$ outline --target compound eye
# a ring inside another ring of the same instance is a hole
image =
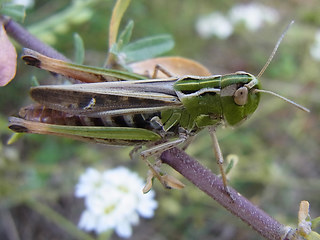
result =
[[[248,95],[248,91],[247,87],[241,87],[235,91],[234,96],[234,102],[238,105],[242,106],[246,104],[247,103]]]

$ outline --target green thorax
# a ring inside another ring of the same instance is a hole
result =
[[[256,78],[251,74],[243,72],[224,75],[218,75],[207,77],[200,77],[188,76],[180,78],[174,85],[174,87],[180,100],[185,108],[165,111],[162,114],[162,120],[165,125],[169,126],[178,125],[189,130],[194,130],[209,126],[218,125],[222,123],[233,126],[243,121],[255,111],[259,103],[260,98],[259,93],[254,93],[254,89],[260,88],[259,84]],[[240,105],[235,102],[235,93],[240,88],[247,88],[247,97],[244,105]]]

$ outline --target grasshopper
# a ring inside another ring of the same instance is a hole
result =
[[[163,185],[169,188],[174,187],[179,188],[183,186],[160,171],[158,164],[153,165],[146,159],[150,156],[158,154],[170,148],[183,144],[187,144],[189,140],[202,129],[207,128],[210,132],[217,161],[225,189],[228,190],[226,178],[223,167],[223,156],[215,133],[217,127],[223,125],[236,126],[247,119],[258,107],[261,93],[268,93],[280,98],[304,111],[309,113],[308,109],[288,99],[270,91],[261,89],[259,79],[271,61],[278,47],[290,25],[289,25],[279,39],[264,67],[256,77],[249,73],[241,71],[231,74],[207,76],[203,77],[197,76],[168,77],[161,79],[147,79],[143,76],[115,70],[90,67],[65,62],[47,57],[31,50],[25,50],[22,58],[27,64],[85,82],[81,84],[40,86],[31,88],[30,94],[36,104],[21,109],[18,117],[10,117],[9,122],[9,128],[16,132],[20,132],[57,135],[85,141],[114,145],[125,145],[136,146],[149,145],[148,149],[141,152],[142,157],[150,169],[144,193],[151,189],[153,177],[158,178]]]

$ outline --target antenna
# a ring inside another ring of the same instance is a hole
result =
[[[291,26],[294,22],[295,21],[291,21],[286,28],[278,40],[273,50],[266,63],[261,70],[257,76],[257,78],[260,78],[269,65],[273,58],[281,42]],[[253,92],[256,93],[266,93],[272,95],[281,99],[290,104],[291,104],[296,107],[305,112],[309,113],[310,111],[310,110],[298,104],[293,101],[286,98],[278,94],[271,91],[259,89],[254,89]]]
[[[295,102],[284,97],[271,91],[259,89],[254,89],[253,92],[256,93],[256,92],[261,93],[265,93],[270,94],[279,98],[291,104],[296,107],[305,112],[310,113],[310,110],[309,109],[302,106],[296,103]]]
[[[273,50],[266,63],[261,70],[257,76],[257,78],[260,78],[266,69],[269,65],[273,58],[281,42],[289,29],[294,22],[293,19],[286,28],[278,40]]]

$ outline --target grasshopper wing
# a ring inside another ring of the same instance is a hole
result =
[[[46,107],[76,115],[83,115],[93,117],[99,117],[105,115],[127,114],[153,112],[171,108],[179,108],[183,106],[172,87],[177,78],[172,79],[157,79],[130,81],[112,82],[84,84],[66,85],[61,85],[41,86],[32,88],[30,93],[32,98],[37,102]]]

